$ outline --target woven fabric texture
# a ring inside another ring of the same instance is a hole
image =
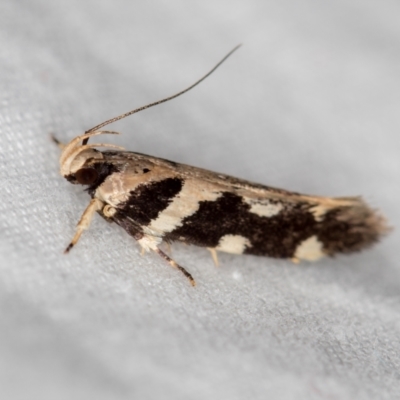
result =
[[[400,241],[398,229],[372,249],[359,254],[297,265],[289,261],[219,254],[220,268],[214,266],[209,251],[191,246],[172,245],[172,256],[192,273],[198,285],[193,289],[182,275],[152,253],[142,257],[138,246],[122,229],[97,217],[69,256],[62,254],[90,197],[80,187],[71,185],[59,175],[59,150],[50,139],[51,133],[64,143],[103,120],[177,92],[197,80],[239,42],[245,45],[200,86],[178,99],[143,112],[109,127],[123,135],[104,139],[132,150],[233,175],[249,180],[304,193],[332,196],[363,195],[372,206],[381,209],[395,229],[399,225],[400,117],[400,2],[392,0],[349,1],[282,0],[141,2],[90,0],[86,1],[2,0],[0,7],[0,398],[10,400],[117,399],[294,399],[392,399],[400,397],[400,267],[396,247]]]

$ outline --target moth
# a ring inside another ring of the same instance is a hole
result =
[[[236,50],[237,46],[203,77],[186,89],[174,95],[128,112],[103,122],[63,145],[55,139],[62,149],[60,160],[60,174],[72,183],[84,185],[92,199],[78,222],[75,235],[65,251],[69,251],[78,241],[83,231],[89,227],[93,215],[97,213],[106,220],[118,224],[139,243],[144,251],[153,251],[185,275],[194,287],[195,282],[191,274],[160,249],[161,242],[181,242],[208,248],[217,264],[217,251],[239,254],[248,254],[290,259],[295,262],[302,260],[316,260],[323,256],[333,256],[338,253],[352,253],[368,247],[379,240],[389,229],[382,215],[368,206],[361,197],[343,197],[333,198],[306,195],[270,187],[202,169],[135,152],[131,152],[113,144],[95,143],[88,144],[88,139],[107,134],[118,134],[114,131],[101,130],[105,126],[130,115],[180,96],[204,80]]]

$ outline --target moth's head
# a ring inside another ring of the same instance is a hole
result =
[[[63,149],[60,158],[60,174],[70,182],[75,184],[90,185],[98,179],[98,172],[94,167],[95,162],[104,159],[103,153],[97,150],[96,147],[104,147],[122,149],[122,147],[110,144],[97,143],[91,144],[86,144],[85,141],[91,137],[106,133],[115,134],[118,132],[104,131],[97,131],[79,136],[70,141]]]

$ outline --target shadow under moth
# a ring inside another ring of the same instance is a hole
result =
[[[106,134],[118,134],[113,131],[101,130],[104,126],[150,107],[170,100],[181,95],[200,83],[225,61],[240,46],[237,46],[203,77],[188,88],[174,95],[131,111],[106,121],[88,130],[65,145],[54,139],[62,149],[60,160],[61,173],[69,182],[86,186],[91,200],[78,223],[75,235],[65,251],[69,251],[78,241],[83,231],[88,228],[95,211],[108,221],[114,222],[120,226],[139,243],[143,250],[156,252],[173,267],[178,269],[195,285],[194,277],[159,248],[162,242],[170,243],[176,241],[208,248],[217,264],[217,251],[290,259],[295,262],[302,260],[316,260],[325,255],[332,256],[338,253],[350,253],[369,247],[388,231],[385,220],[379,213],[372,209],[359,197],[344,197],[334,198],[305,195],[250,182],[210,171],[126,150],[113,144],[95,143],[87,144],[90,138]],[[97,148],[107,148],[103,152]]]

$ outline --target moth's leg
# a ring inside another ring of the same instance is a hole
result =
[[[215,265],[217,268],[219,265],[218,257],[217,253],[217,250],[214,248],[207,248],[210,252]]]
[[[296,257],[292,257],[291,260],[294,264],[299,264],[300,263],[300,259]]]
[[[163,246],[164,245],[166,249],[165,248],[167,255],[169,255],[171,258],[172,254],[172,248],[170,243],[168,242],[163,242]],[[143,246],[141,249],[141,255],[143,256],[145,254],[146,250]]]
[[[90,201],[88,206],[83,213],[78,223],[76,228],[76,232],[72,240],[63,253],[68,253],[72,248],[78,241],[80,237],[84,230],[88,228],[95,212],[101,210],[103,206],[103,202],[95,198]]]
[[[158,248],[157,247],[154,251],[158,254],[172,266],[172,267],[177,269],[181,271],[189,281],[190,282],[192,286],[196,286],[196,283],[194,279],[191,274],[178,264],[166,254],[161,250]]]
[[[171,258],[160,249],[158,247],[162,240],[161,238],[157,238],[149,235],[145,235],[138,239],[137,239],[143,250],[147,251],[151,250],[161,256],[164,260],[168,262],[170,266],[181,271],[190,282],[192,286],[196,285],[195,281],[190,273],[186,271],[183,267],[178,264]]]

